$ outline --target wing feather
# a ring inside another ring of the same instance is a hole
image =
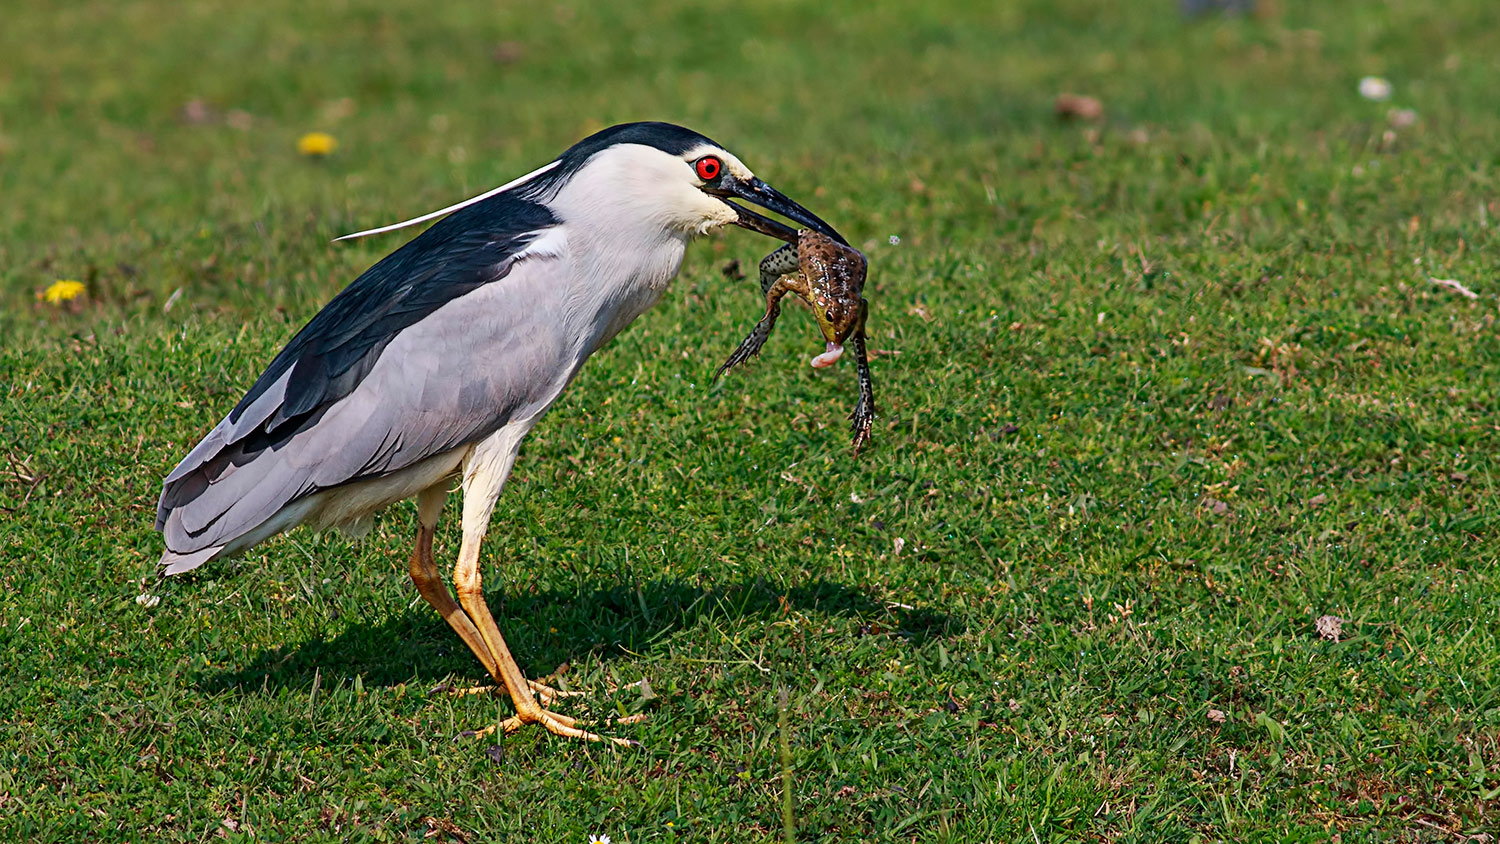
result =
[[[393,472],[487,435],[528,404],[551,401],[547,385],[513,375],[536,364],[521,360],[518,367],[465,368],[467,363],[489,364],[499,355],[567,356],[567,339],[548,333],[545,318],[527,306],[547,289],[560,262],[548,252],[528,253],[527,246],[556,228],[557,220],[544,207],[503,193],[445,219],[368,270],[320,311],[279,353],[239,403],[165,479],[156,525],[167,536],[167,561],[178,571],[209,558],[198,552],[225,546],[260,527],[290,504],[316,491]]]

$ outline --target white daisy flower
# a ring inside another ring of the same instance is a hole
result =
[[[1391,83],[1381,77],[1367,76],[1360,79],[1358,88],[1360,95],[1369,100],[1376,101],[1386,101],[1391,95],[1393,89]]]

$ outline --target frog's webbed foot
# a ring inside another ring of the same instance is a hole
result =
[[[780,312],[779,302],[772,302],[769,306],[767,312],[714,375],[715,381],[728,370],[743,363],[758,354],[768,339]]]
[[[782,246],[763,258],[759,264],[762,292],[767,295],[771,288],[778,279],[785,275],[792,274],[799,271],[799,253],[796,245],[788,243]]]
[[[855,350],[859,395],[856,405],[850,416],[853,436],[852,446],[856,456],[862,446],[870,441],[873,424],[876,414],[873,393],[873,384],[868,361],[864,328],[862,324],[851,338]]]

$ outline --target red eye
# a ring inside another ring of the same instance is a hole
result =
[[[707,156],[698,160],[695,165],[695,169],[698,176],[705,181],[710,181],[716,179],[720,174],[722,167],[722,163],[717,157],[711,156]]]

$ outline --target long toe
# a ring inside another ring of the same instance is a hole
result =
[[[544,707],[552,704],[555,700],[586,695],[588,692],[584,690],[561,690],[534,680],[527,680],[528,685],[537,696],[538,702]]]
[[[622,747],[636,747],[641,745],[635,740],[603,736],[578,728],[576,719],[541,709],[538,715],[531,718],[524,718],[519,715],[506,719],[500,723],[500,729],[506,734],[514,733],[527,723],[538,723],[550,732],[556,735],[598,742],[607,742]]]
[[[434,689],[428,694],[436,694],[441,693],[460,697],[481,694],[491,694],[505,691],[502,686],[486,685],[467,687],[452,687],[444,685]]]

